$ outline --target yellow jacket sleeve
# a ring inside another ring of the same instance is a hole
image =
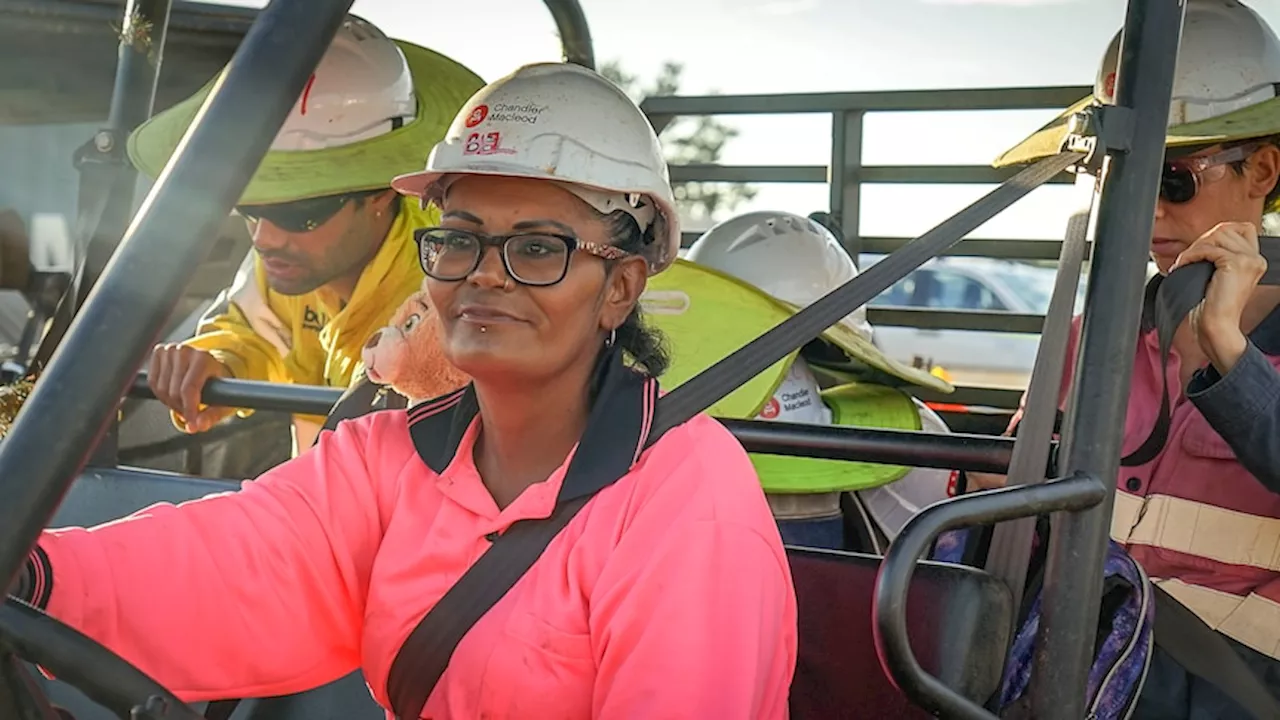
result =
[[[279,383],[308,382],[301,378],[294,378],[284,358],[291,344],[292,328],[288,318],[279,318],[270,305],[260,260],[255,252],[251,252],[230,286],[219,295],[214,304],[200,321],[195,336],[185,341],[184,345],[207,351],[224,364],[234,378]]]

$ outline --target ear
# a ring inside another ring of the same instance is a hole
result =
[[[1245,167],[1245,176],[1249,184],[1249,193],[1251,198],[1265,198],[1275,187],[1280,178],[1280,148],[1273,144],[1267,143],[1254,152]]]
[[[641,257],[632,255],[616,261],[606,280],[607,284],[600,320],[601,329],[606,332],[616,328],[624,322],[644,292],[647,282],[647,262]]]

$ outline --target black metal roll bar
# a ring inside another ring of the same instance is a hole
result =
[[[1058,511],[1081,511],[1098,505],[1109,493],[1109,484],[1087,475],[1076,475],[1040,484],[1009,487],[965,495],[930,506],[912,517],[904,526],[884,557],[876,581],[873,605],[873,634],[882,665],[896,686],[918,704],[941,717],[971,720],[995,720],[996,716],[954,691],[921,667],[910,645],[906,617],[907,592],[917,563],[929,549],[937,536],[948,530]]]
[[[351,0],[274,0],[262,10],[228,66],[147,197],[97,286],[92,290],[0,449],[0,528],[0,585],[8,587],[71,483],[110,424],[116,408],[160,333],[163,325],[204,252],[207,239],[213,237],[247,185],[307,79],[326,50],[351,5]]]
[[[589,27],[585,14],[578,0],[544,0],[556,24],[562,44],[564,62],[577,64],[595,70],[596,66],[593,45]]]
[[[1012,438],[970,434],[941,434],[907,431],[718,418],[749,452],[983,472],[1003,473],[1007,471],[1014,443]],[[317,386],[276,384],[232,379],[211,379],[202,391],[202,401],[210,405],[326,416],[341,395],[341,390]],[[131,397],[154,399],[154,394],[148,385],[146,373],[138,373],[129,392]]]

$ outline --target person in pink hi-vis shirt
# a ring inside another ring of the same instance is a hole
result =
[[[232,492],[177,505],[160,504],[100,527],[48,530],[35,548],[16,593],[111,649],[187,701],[284,695],[315,688],[361,668],[379,705],[392,708],[388,682],[395,657],[419,621],[513,522],[550,516],[567,481],[620,466],[623,476],[590,498],[523,577],[464,635],[418,716],[425,718],[784,718],[796,656],[796,606],[786,556],[753,467],[741,445],[717,422],[701,414],[646,445],[667,357],[659,338],[643,324],[637,304],[648,277],[675,259],[681,232],[657,135],[632,100],[597,73],[569,64],[528,65],[480,90],[464,107],[421,173],[396,178],[396,190],[440,206],[442,227],[418,230],[423,269],[447,356],[474,383],[444,398],[344,421],[309,451]]]

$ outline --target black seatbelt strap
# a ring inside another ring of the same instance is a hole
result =
[[[204,716],[207,720],[229,720],[242,701],[238,699],[232,699],[230,700],[222,700],[210,701],[207,706]]]
[[[659,406],[655,429],[662,430],[681,424],[727,395],[749,379],[757,375],[836,324],[851,311],[866,304],[910,272],[954,245],[999,212],[1083,158],[1079,153],[1065,152],[1044,159],[1024,169],[997,188],[929,231],[899,248],[874,265],[667,394]]]
[[[1203,300],[1214,269],[1210,262],[1198,262],[1177,269],[1165,277],[1154,277],[1148,293],[1151,321],[1157,334],[1161,358],[1162,399],[1157,422],[1144,442],[1136,449],[1121,459],[1121,466],[1139,466],[1154,460],[1166,444],[1171,424],[1171,402],[1167,378],[1167,365],[1175,334],[1182,322]],[[1259,241],[1260,251],[1269,264],[1259,285],[1280,285],[1280,237],[1260,236]]]
[[[518,521],[512,524],[442,597],[411,632],[392,663],[388,679],[388,695],[397,719],[416,720],[462,638],[529,570],[549,544],[595,494],[628,473],[644,449],[658,440],[662,434],[651,431],[658,395],[658,383],[624,366],[620,347],[604,353],[598,376],[596,396],[581,440],[568,467],[551,517],[543,519]],[[437,473],[443,472],[455,454],[462,437],[479,410],[472,386],[463,390],[409,409],[410,431],[420,456]]]
[[[1160,587],[1153,584],[1153,597],[1155,608],[1154,642],[1187,671],[1212,684],[1255,717],[1261,719],[1280,718],[1280,704],[1236,650],[1231,646],[1223,635],[1211,628],[1194,613]]]
[[[1077,187],[1088,193],[1089,203],[1069,219],[1053,291],[1042,329],[1022,417],[1018,429],[1007,476],[1009,485],[1039,484],[1045,481],[1048,470],[1050,447],[1057,420],[1060,388],[1067,360],[1066,354],[1080,274],[1086,250],[1094,189],[1093,177],[1085,175],[1077,180]],[[1007,585],[1012,596],[1012,607],[1021,608],[1037,521],[1037,517],[1027,517],[995,525],[985,565],[986,570]],[[1010,640],[1015,636],[1020,616],[1011,617]]]
[[[341,421],[362,416],[374,410],[394,408],[405,408],[407,403],[405,398],[390,388],[373,383],[362,370],[353,380],[349,387],[338,399],[326,417],[322,430],[313,443],[318,442],[320,434],[334,430]]]

